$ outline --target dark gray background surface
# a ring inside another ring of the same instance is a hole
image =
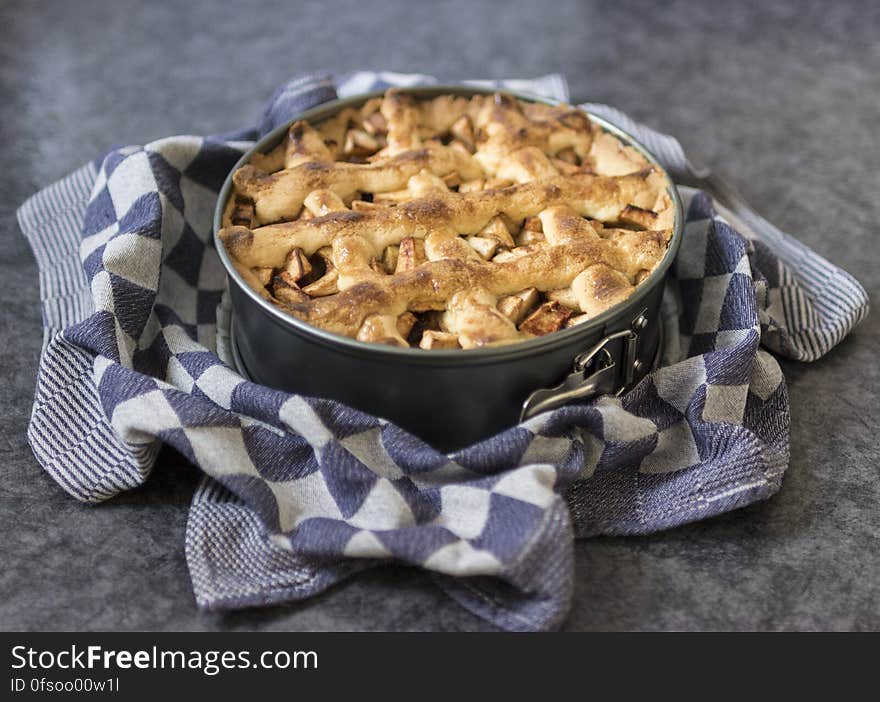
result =
[[[561,70],[568,76],[573,99],[608,102],[681,139],[689,152],[729,176],[764,215],[858,277],[875,298],[880,283],[879,220],[880,16],[877,3],[677,3],[508,0],[502,3],[330,2],[8,2],[0,4],[0,48],[0,149],[0,470],[0,629],[91,629],[466,630],[490,628],[443,597],[420,572],[391,567],[360,576],[307,603],[228,614],[199,613],[195,608],[182,553],[186,510],[197,473],[175,456],[165,454],[147,487],[97,507],[79,505],[52,482],[35,462],[25,439],[41,337],[38,282],[34,260],[14,220],[14,209],[30,194],[114,145],[138,143],[177,133],[214,134],[250,122],[277,84],[301,71],[375,68],[436,73],[448,78],[526,76]],[[576,544],[577,586],[567,629],[879,629],[880,625],[880,534],[877,388],[880,315],[875,314],[824,360],[808,365],[783,362],[792,404],[791,465],[780,493],[771,501],[712,520],[645,538],[600,538]]]

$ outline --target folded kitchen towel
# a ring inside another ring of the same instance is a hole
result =
[[[303,110],[335,97],[383,87],[436,82],[432,77],[362,72],[339,79],[304,75],[279,89],[254,127],[219,137],[180,136],[115,150],[28,199],[17,215],[39,264],[45,336],[29,436],[36,458],[67,492],[84,502],[100,502],[147,480],[161,444],[170,444],[206,474],[192,501],[185,546],[196,602],[205,609],[233,608],[305,599],[359,570],[390,560],[428,569],[453,599],[500,627],[515,630],[549,629],[560,625],[569,607],[573,577],[572,540],[575,535],[646,533],[718,514],[768,497],[778,489],[788,462],[788,400],[779,365],[769,352],[809,361],[829,351],[868,311],[867,295],[854,279],[767,223],[707,175],[700,180],[711,191],[683,189],[687,211],[685,237],[666,292],[667,331],[663,365],[622,398],[606,397],[545,413],[467,449],[445,456],[394,425],[331,401],[287,394],[248,382],[218,357],[218,305],[222,347],[225,276],[212,242],[212,214],[218,190],[237,158],[258,136]],[[681,183],[695,179],[677,141],[651,131],[605,105],[586,105],[640,138]],[[500,86],[568,100],[561,76],[498,82]]]

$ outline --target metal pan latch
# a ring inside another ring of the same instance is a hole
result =
[[[591,348],[575,357],[572,372],[558,385],[552,388],[539,389],[530,394],[523,404],[520,417],[520,422],[540,413],[555,409],[571,402],[586,400],[604,394],[619,394],[631,384],[642,363],[637,358],[639,333],[647,324],[647,317],[643,311],[633,322],[630,328],[608,335]],[[619,338],[623,344],[621,359],[622,367],[619,372],[616,360],[607,346]]]

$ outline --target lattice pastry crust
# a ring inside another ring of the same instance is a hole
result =
[[[219,236],[238,270],[252,288],[293,316],[329,331],[366,341],[428,349],[469,348],[505,344],[549,333],[584,321],[627,298],[665,256],[675,214],[666,177],[632,149],[572,107],[528,103],[502,94],[465,97],[446,95],[423,101],[393,88],[359,109],[346,109],[315,126],[298,120],[278,147],[238,170]]]

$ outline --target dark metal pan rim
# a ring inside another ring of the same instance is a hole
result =
[[[320,121],[349,106],[361,105],[371,98],[381,96],[385,91],[379,90],[332,101],[303,112],[276,128],[256,142],[238,161],[227,176],[219,194],[214,216],[214,243],[229,278],[277,325],[337,349],[343,348],[355,355],[368,354],[409,363],[452,361],[486,363],[524,356],[537,355],[547,348],[561,344],[580,335],[586,337],[609,322],[617,320],[625,310],[634,310],[642,299],[664,278],[676,255],[681,242],[683,226],[683,210],[679,195],[670,177],[668,192],[675,208],[673,234],[664,257],[647,278],[639,284],[631,296],[588,321],[570,328],[527,340],[501,346],[474,349],[434,350],[395,347],[362,341],[328,331],[300,320],[265,300],[245,282],[233,265],[223,243],[217,235],[221,227],[224,208],[232,190],[232,174],[249,161],[255,152],[265,153],[281,141],[292,123],[299,120]],[[424,99],[445,94],[470,96],[478,94],[494,94],[496,89],[457,85],[405,88],[407,92]],[[596,115],[585,110],[590,119],[638,151],[652,164],[665,171],[654,156],[631,135]],[[556,106],[560,101],[517,91],[503,91],[520,99]]]

